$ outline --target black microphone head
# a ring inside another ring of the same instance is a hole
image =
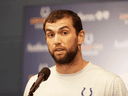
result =
[[[44,77],[44,81],[47,80],[50,74],[51,73],[49,68],[45,67],[39,72],[38,77],[41,75],[45,76]]]

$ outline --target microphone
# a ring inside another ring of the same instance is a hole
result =
[[[30,89],[29,94],[28,96],[33,96],[33,91],[34,93],[39,86],[42,81],[46,81],[48,78],[50,74],[50,69],[46,67],[44,67],[38,74],[38,80],[37,78],[36,83],[35,81]]]

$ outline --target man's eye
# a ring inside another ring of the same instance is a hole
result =
[[[64,35],[65,35],[68,33],[66,32],[61,33]]]
[[[53,37],[55,35],[51,34],[48,34],[48,37]]]

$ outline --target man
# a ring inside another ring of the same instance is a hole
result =
[[[128,96],[128,93],[126,88],[123,82],[120,77],[107,71],[100,67],[93,64],[82,59],[81,48],[81,44],[84,42],[85,32],[82,27],[82,24],[80,19],[77,15],[77,14],[69,10],[58,10],[54,11],[49,15],[45,21],[44,26],[45,36],[46,42],[47,40],[48,49],[52,57],[54,58],[55,62],[55,66],[54,66],[50,68],[51,72],[51,74],[48,79],[48,80],[41,83],[39,88],[34,92],[34,96]],[[32,85],[36,80],[38,75],[34,75],[36,76],[31,77],[25,89],[24,96],[27,96]]]

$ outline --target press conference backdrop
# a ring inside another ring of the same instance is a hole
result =
[[[24,27],[25,32],[24,37],[24,48],[23,75],[23,91],[25,87],[28,80],[29,76],[36,74],[44,67],[50,67],[54,65],[55,65],[54,61],[48,51],[47,45],[45,39],[45,34],[43,30],[43,24],[45,19],[50,13],[51,12],[58,9],[68,9],[73,11],[77,13],[80,17],[82,21],[83,27],[85,31],[85,39],[83,44],[82,45],[82,55],[84,60],[89,61],[93,63],[106,69],[107,70],[120,76],[124,82],[128,90],[128,2],[106,2],[102,3],[83,3],[66,5],[44,6],[27,6],[25,9],[25,18],[24,16],[25,22]]]

